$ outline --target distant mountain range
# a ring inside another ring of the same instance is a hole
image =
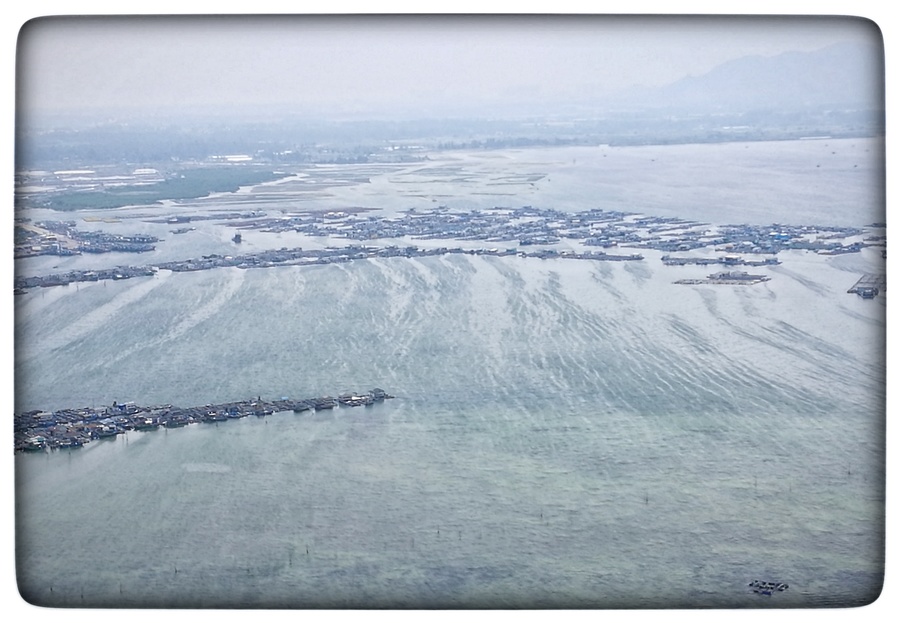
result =
[[[771,57],[749,56],[729,61],[701,76],[687,77],[669,85],[657,88],[634,88],[606,100],[605,104],[613,108],[676,109],[697,114],[731,112],[845,109],[884,110],[884,58],[881,46],[851,43],[840,43],[812,52],[790,52]]]
[[[748,56],[727,62],[700,76],[685,78],[658,88],[633,88],[614,97],[583,96],[579,101],[537,102],[528,98],[504,100],[501,107],[448,108],[451,114],[413,117],[406,111],[382,118],[346,117],[301,117],[283,113],[229,120],[227,133],[219,116],[175,116],[96,124],[96,116],[56,123],[54,132],[17,121],[17,168],[63,168],[78,163],[169,162],[174,158],[202,160],[212,154],[231,153],[266,154],[276,162],[358,162],[378,157],[386,141],[407,140],[439,148],[494,148],[537,145],[656,144],[750,140],[774,140],[823,135],[838,137],[884,136],[885,115],[883,50],[880,45],[838,44],[812,52],[791,52],[772,57]],[[543,114],[554,123],[534,122]]]

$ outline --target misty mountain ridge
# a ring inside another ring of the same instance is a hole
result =
[[[700,76],[689,76],[662,87],[635,87],[604,100],[603,105],[617,109],[675,109],[697,114],[721,112],[750,112],[764,110],[803,111],[812,109],[823,110],[833,108],[863,110],[884,110],[884,60],[881,46],[850,43],[840,43],[812,52],[788,52],[773,57],[747,56],[727,62]]]
[[[43,127],[24,114],[17,119],[17,168],[64,168],[74,162],[164,162],[183,159],[202,159],[217,153],[255,153],[260,159],[285,160],[323,163],[377,159],[386,143],[406,142],[441,149],[470,149],[558,145],[657,144],[746,140],[778,140],[821,135],[840,137],[884,135],[884,60],[881,45],[838,44],[812,52],[789,52],[774,57],[748,56],[727,62],[700,76],[684,78],[663,87],[637,87],[608,98],[585,93],[578,99],[505,98],[499,103],[463,106],[455,100],[447,110],[413,106],[409,109],[395,107],[390,113],[367,109],[348,114],[340,109],[303,115],[289,107],[256,107],[247,113],[239,110],[173,110],[170,115],[113,109],[102,115],[96,110],[82,118],[65,117]]]

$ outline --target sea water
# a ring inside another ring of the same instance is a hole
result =
[[[98,406],[120,401],[190,406],[263,396],[300,398],[380,387],[397,397],[374,406],[266,416],[125,434],[77,449],[16,456],[17,576],[22,595],[35,604],[66,607],[541,608],[852,606],[870,602],[880,590],[884,561],[884,295],[868,301],[846,292],[863,273],[884,271],[879,248],[829,257],[796,250],[778,255],[783,264],[762,269],[772,280],[752,286],[685,286],[674,280],[707,275],[709,266],[665,266],[653,250],[640,262],[602,262],[460,255],[366,260],[337,265],[242,270],[234,268],[41,289],[16,298],[16,409]],[[754,222],[865,225],[884,217],[880,142],[848,141],[512,151],[450,155],[442,173],[411,166],[391,169],[367,184],[334,188],[327,199],[292,195],[297,206],[403,208],[404,200],[427,208],[429,190],[452,206],[525,205],[572,210],[642,204],[632,211],[726,223]],[[209,225],[157,245],[159,257],[199,247],[216,250],[229,244],[227,230]],[[753,579],[783,581],[791,588],[767,598],[748,590]],[[249,232],[250,245],[295,246],[274,234]],[[27,267],[46,272],[71,258],[35,258]],[[447,182],[449,164],[463,169],[469,181]],[[102,228],[133,230],[138,219]],[[503,201],[491,194],[506,175]]]

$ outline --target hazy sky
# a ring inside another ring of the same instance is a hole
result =
[[[125,111],[138,107],[158,111],[181,107],[214,107],[224,112],[252,106],[288,105],[301,114],[329,107],[347,111],[378,111],[394,106],[435,114],[460,105],[481,105],[516,100],[570,99],[619,91],[633,85],[659,86],[689,75],[700,75],[728,60],[751,54],[771,56],[788,50],[812,51],[843,40],[879,43],[869,22],[848,18],[736,18],[567,16],[561,17],[319,17],[232,18],[134,17],[122,19],[64,18],[33,21],[20,31],[17,60],[18,105],[24,110],[107,109]]]

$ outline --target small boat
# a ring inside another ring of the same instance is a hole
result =
[[[93,435],[98,438],[102,438],[113,437],[122,432],[115,426],[109,425],[105,425],[97,428],[93,431]]]
[[[335,407],[337,403],[335,399],[329,396],[319,398],[314,401],[314,407],[316,410],[331,409]]]
[[[135,424],[135,430],[156,430],[159,426],[159,421],[153,418],[146,418]]]

